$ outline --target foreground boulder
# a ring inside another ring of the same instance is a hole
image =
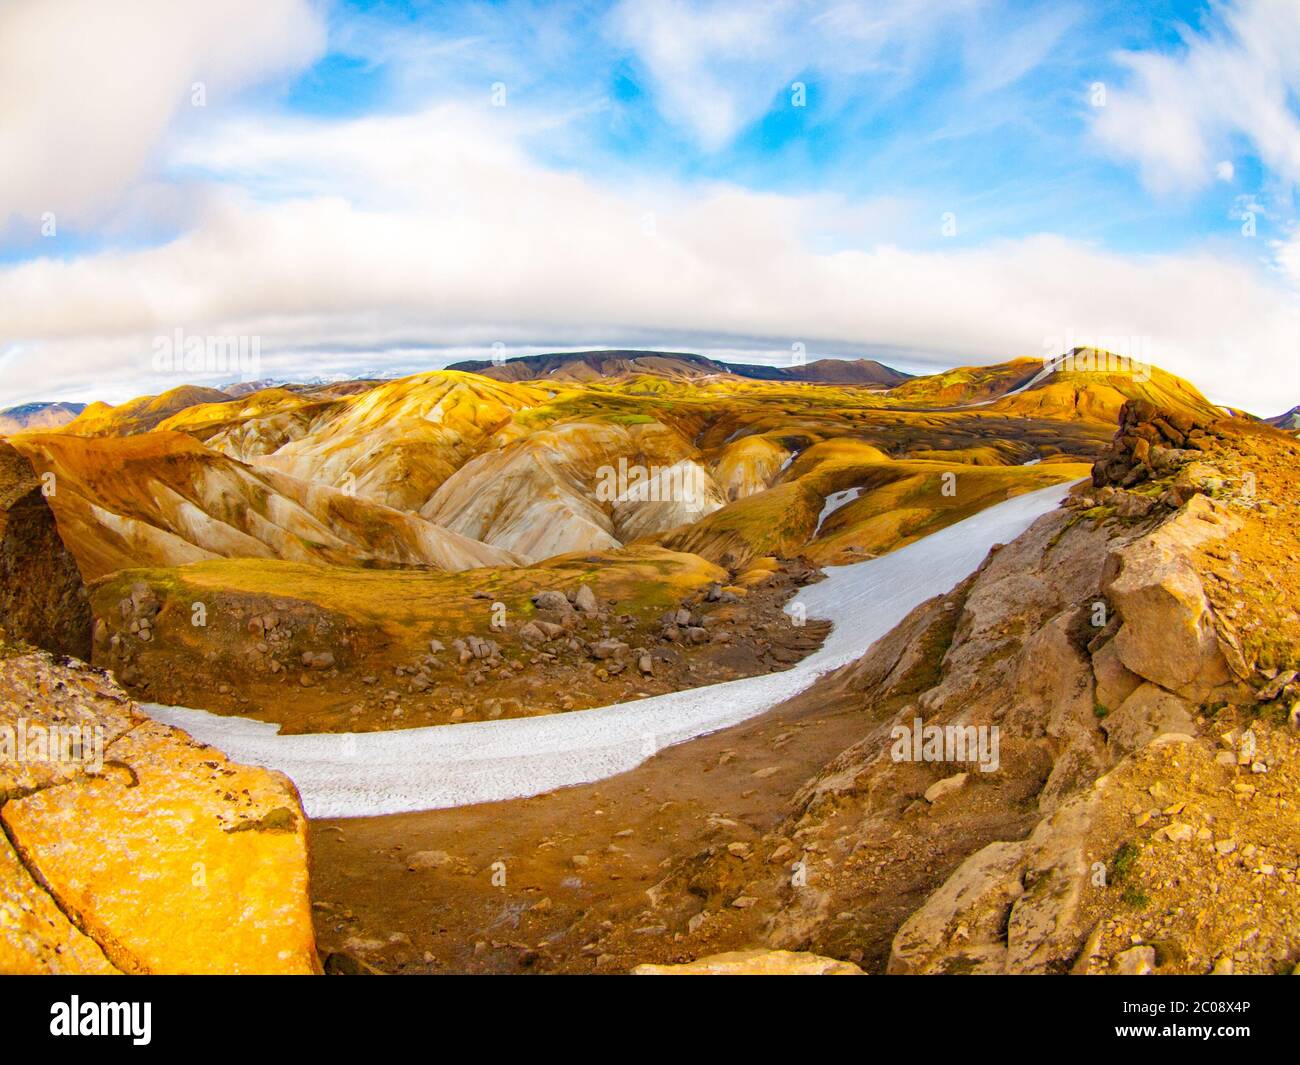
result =
[[[118,971],[110,964],[97,944],[74,927],[49,894],[35,880],[16,854],[4,835],[0,833],[0,975],[75,974],[111,974]]]
[[[318,973],[308,891],[306,820],[292,782],[278,773],[239,765],[179,730],[150,720],[105,674],[78,663],[61,664],[45,653],[10,653],[0,659],[0,863],[0,972],[55,973]]]

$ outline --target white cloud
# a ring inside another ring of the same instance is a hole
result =
[[[568,347],[667,337],[677,347],[782,346],[803,339],[813,354],[826,345],[927,353],[949,363],[1044,355],[1050,338],[1094,335],[1143,337],[1144,353],[1229,403],[1271,412],[1287,394],[1300,399],[1300,371],[1290,357],[1300,326],[1295,248],[1278,248],[1279,269],[1272,274],[1212,253],[1127,257],[1044,235],[966,250],[911,251],[878,241],[854,250],[813,248],[806,235],[833,230],[837,219],[871,214],[869,207],[832,198],[758,194],[728,185],[614,187],[535,164],[518,145],[531,131],[527,114],[444,106],[411,116],[335,123],[231,124],[206,132],[177,158],[258,190],[260,199],[235,190],[216,193],[194,230],[161,247],[24,263],[0,269],[0,334],[17,345],[0,359],[0,404],[74,393],[84,397],[158,390],[150,358],[153,337],[181,328],[188,334],[251,334],[262,338],[269,373],[322,366],[346,351],[362,366],[382,361],[367,354],[400,347],[542,342]]]
[[[740,128],[767,111],[774,94],[787,85],[809,58],[792,47],[786,32],[802,5],[790,0],[726,0],[701,7],[681,0],[651,0],[622,3],[611,18],[614,35],[634,49],[649,73],[662,108],[670,118],[688,127],[706,148],[716,149],[726,145]]]
[[[1139,165],[1145,185],[1159,193],[1199,188],[1216,176],[1215,152],[1237,138],[1245,139],[1272,173],[1290,186],[1300,182],[1300,121],[1292,102],[1300,91],[1300,6],[1293,0],[1241,0],[1217,6],[1223,25],[1201,35],[1186,33],[1186,46],[1178,54],[1128,53],[1118,57],[1133,77],[1130,88],[1110,90],[1106,107],[1096,109],[1092,131],[1110,151]]]
[[[1226,183],[1230,183],[1234,180],[1235,174],[1235,165],[1229,160],[1222,160],[1216,166],[1216,176],[1218,180]]]
[[[0,7],[0,228],[14,216],[31,221],[53,211],[61,223],[83,224],[99,220],[148,169],[163,138],[181,115],[192,111],[191,90],[196,81],[204,83],[208,113],[221,113],[236,92],[265,79],[300,69],[323,52],[324,24],[309,0],[127,0],[10,0]]]
[[[658,107],[669,120],[686,129],[705,150],[718,151],[730,143],[740,131],[764,115],[800,74],[808,71],[861,93],[865,76],[877,75],[868,95],[893,94],[914,81],[937,56],[936,44],[960,42],[967,93],[977,95],[1010,86],[1049,57],[1053,45],[1078,17],[1074,7],[1065,5],[1034,15],[986,0],[737,0],[622,0],[608,18],[611,40],[630,50],[647,73]]]

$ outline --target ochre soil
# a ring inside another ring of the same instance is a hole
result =
[[[693,935],[662,925],[645,892],[664,877],[673,860],[732,840],[755,840],[786,818],[792,798],[804,782],[864,732],[865,709],[842,698],[819,706],[804,698],[737,726],[663,751],[633,770],[610,779],[521,800],[387,817],[312,822],[312,877],[316,930],[322,956],[342,950],[390,973],[624,972],[639,962],[691,957],[756,942],[759,932],[753,909],[717,913]],[[438,867],[410,869],[413,854],[444,851],[448,860]]]

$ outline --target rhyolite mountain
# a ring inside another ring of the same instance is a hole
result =
[[[552,379],[582,381],[647,374],[677,381],[727,375],[756,380],[873,385],[891,387],[908,380],[910,376],[873,360],[820,359],[801,365],[782,367],[715,360],[697,354],[633,350],[601,350],[584,352],[544,354],[511,358],[500,363],[489,360],[470,360],[452,364],[447,369],[475,373],[505,381]]]
[[[1274,418],[1266,419],[1269,424],[1282,429],[1293,430],[1300,429],[1300,406],[1297,406],[1282,414]]]
[[[85,409],[85,404],[58,402],[35,402],[0,410],[0,437],[27,430],[56,429],[74,420]]]

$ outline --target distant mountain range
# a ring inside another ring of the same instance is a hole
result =
[[[58,428],[72,421],[85,408],[85,404],[77,403],[47,402],[35,402],[0,410],[0,436],[14,433],[27,429],[51,429]]]
[[[515,382],[550,378],[571,381],[582,381],[647,374],[678,380],[685,380],[723,375],[758,380],[839,384],[874,385],[888,389],[909,380],[911,376],[872,360],[819,359],[801,366],[785,367],[726,362],[695,354],[631,350],[600,350],[585,352],[544,354],[512,358],[500,363],[489,360],[468,360],[449,365],[446,369],[479,374],[498,380]]]
[[[1274,418],[1266,419],[1267,423],[1278,428],[1290,430],[1300,429],[1300,406],[1296,406],[1285,413]]]
[[[234,381],[217,385],[219,389],[232,398],[237,398],[271,388],[281,388],[293,391],[308,391],[359,382],[375,382],[408,376],[410,372],[398,372],[368,368],[349,373],[339,373],[302,378],[266,378],[250,381]]]

